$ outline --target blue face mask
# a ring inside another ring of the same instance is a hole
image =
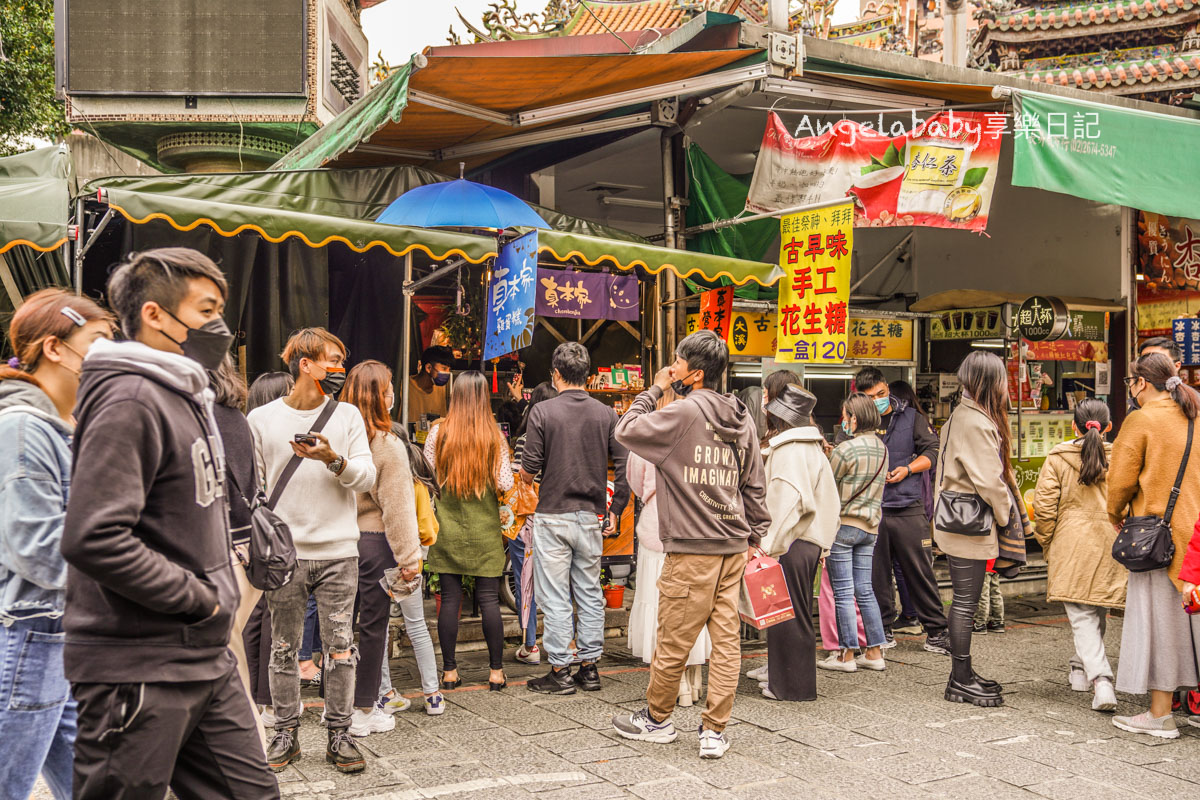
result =
[[[890,399],[887,395],[883,397],[878,397],[874,398],[874,403],[878,412],[882,415],[888,412],[890,408]]]

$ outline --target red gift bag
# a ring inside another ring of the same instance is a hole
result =
[[[743,621],[759,630],[793,619],[795,614],[782,569],[777,560],[763,554],[747,562],[741,590],[739,613]]]

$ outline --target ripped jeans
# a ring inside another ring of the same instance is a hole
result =
[[[298,655],[303,635],[305,612],[309,593],[315,598],[325,657],[322,680],[325,700],[325,725],[332,730],[349,728],[353,708],[357,651],[353,646],[353,612],[358,582],[358,558],[333,560],[298,560],[295,574],[287,585],[266,595],[271,616],[272,642],[269,681],[277,729],[298,726],[301,713]],[[332,654],[350,651],[349,658],[335,658]]]

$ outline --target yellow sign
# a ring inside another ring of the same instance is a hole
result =
[[[775,312],[752,312],[733,310],[727,340],[731,355],[740,356],[771,356],[775,355],[777,325]],[[686,332],[689,334],[701,329],[701,314],[693,313],[686,316]]]
[[[856,315],[850,319],[850,358],[855,360],[910,361],[916,360],[914,349],[914,321],[910,319],[900,319],[884,317],[860,317]]]
[[[854,209],[852,201],[835,206],[781,217],[781,237],[780,264],[786,274],[779,285],[778,343],[775,361],[779,363],[843,363],[848,356],[848,312]]]

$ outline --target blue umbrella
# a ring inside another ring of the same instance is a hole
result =
[[[461,179],[415,187],[396,199],[378,216],[376,221],[391,224],[426,228],[451,227],[485,228],[503,229],[518,226],[551,229],[550,225],[526,203],[510,193],[500,189]]]

